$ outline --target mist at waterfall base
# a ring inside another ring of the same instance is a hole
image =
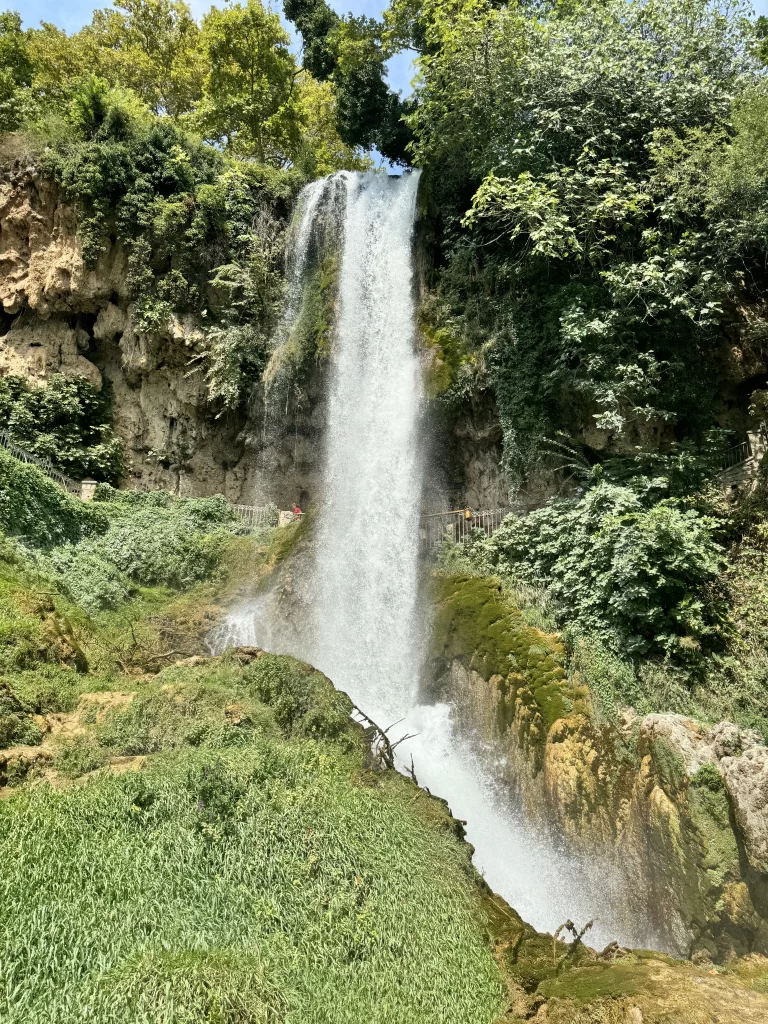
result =
[[[418,600],[418,523],[423,472],[418,433],[424,406],[420,361],[416,343],[412,269],[412,238],[418,183],[417,171],[392,179],[382,173],[341,173],[308,186],[299,201],[289,262],[289,293],[281,333],[286,334],[297,311],[314,218],[335,216],[341,245],[338,316],[332,362],[324,463],[312,569],[305,581],[310,609],[307,632],[288,646],[282,639],[269,596],[232,614],[212,641],[215,651],[231,645],[255,645],[280,653],[292,653],[318,667],[373,720],[388,730],[396,749],[401,769],[413,765],[419,783],[447,801],[455,817],[465,820],[467,839],[475,848],[474,862],[489,884],[535,928],[552,932],[570,918],[580,926],[595,919],[586,941],[599,947],[613,940],[626,945],[654,945],[642,922],[630,922],[619,879],[593,859],[586,864],[536,829],[493,782],[499,776],[492,752],[455,732],[449,704],[419,705],[418,678],[428,626]]]

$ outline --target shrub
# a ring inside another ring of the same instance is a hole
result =
[[[705,763],[699,767],[691,778],[691,785],[700,789],[706,789],[712,792],[717,793],[724,791],[724,783],[721,775],[716,766],[711,763]]]
[[[723,608],[717,589],[723,554],[714,537],[716,522],[670,498],[645,508],[634,491],[606,483],[596,486],[579,499],[555,502],[524,517],[508,516],[495,536],[474,542],[473,556],[493,571],[515,575],[543,587],[557,602],[561,622],[575,618],[582,629],[600,634],[609,645],[636,655],[660,653],[684,662],[696,661],[701,652],[721,645],[724,632]]]
[[[265,654],[246,668],[245,677],[258,699],[271,708],[277,723],[286,733],[297,732],[301,734],[331,738],[338,737],[348,731],[351,704],[346,696],[338,692],[327,678],[307,665],[286,657]]]
[[[29,704],[21,699],[14,690],[6,681],[0,684],[0,748],[6,748],[17,744],[36,745],[42,741],[42,731],[32,719],[32,710]]]
[[[22,539],[29,545],[42,548],[50,548],[57,544],[77,542],[84,537],[102,532],[107,528],[108,520],[101,508],[91,504],[86,504],[68,494],[37,468],[20,462],[0,448],[0,528],[8,534]]]
[[[86,736],[78,736],[61,741],[53,760],[54,768],[67,778],[73,779],[103,766],[106,762],[106,755],[103,749],[93,738]]]
[[[221,497],[194,499],[177,499],[165,492],[125,492],[101,487],[94,506],[108,515],[109,526],[103,536],[89,538],[76,545],[64,545],[51,553],[47,563],[73,599],[90,612],[117,607],[128,598],[132,584],[143,586],[162,585],[180,590],[213,575],[221,564],[228,536],[239,527],[239,521],[229,504]]]
[[[105,541],[87,541],[80,545],[65,545],[51,552],[49,564],[55,574],[65,585],[67,591],[73,600],[87,611],[93,613],[106,609],[115,609],[130,598],[130,583],[105,554]]]
[[[111,433],[111,389],[107,380],[100,389],[83,376],[71,377],[54,373],[40,386],[31,386],[25,378],[9,376],[0,379],[0,421],[6,422],[12,440],[35,455],[49,459],[64,472],[79,479],[89,476],[114,483],[118,482],[123,466],[123,443]]]

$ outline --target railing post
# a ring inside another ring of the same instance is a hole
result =
[[[98,484],[99,483],[95,480],[89,478],[81,480],[80,491],[80,497],[83,502],[88,502],[93,500]]]

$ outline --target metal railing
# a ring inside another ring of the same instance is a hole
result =
[[[243,523],[251,529],[255,529],[276,526],[278,521],[279,511],[276,505],[271,504],[263,506],[233,505],[231,506]]]
[[[748,437],[745,441],[726,450],[721,459],[720,470],[722,472],[747,461],[753,454],[751,441]]]
[[[81,493],[81,483],[67,476],[57,469],[49,459],[37,456],[27,451],[13,442],[7,430],[0,429],[0,445],[10,452],[16,459],[25,463],[34,465],[42,471],[70,494],[79,497]]]
[[[469,509],[454,510],[440,513],[421,514],[419,525],[419,539],[421,553],[432,553],[438,550],[447,542],[461,544],[473,530],[481,530],[490,536],[498,529],[506,515],[513,511],[509,506],[505,508],[475,512]]]

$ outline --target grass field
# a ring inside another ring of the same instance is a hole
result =
[[[319,675],[290,660],[266,656],[245,667],[234,661],[168,670],[129,703],[101,715],[82,711],[80,730],[67,743],[103,752],[103,759],[150,754],[140,769],[116,773],[109,765],[76,782],[31,785],[0,805],[0,1018],[9,1024],[94,1021],[100,1024],[293,1021],[340,1022],[488,1022],[501,1005],[501,978],[478,924],[467,853],[437,804],[425,814],[418,805],[432,802],[396,775],[368,772],[358,731],[348,723],[348,703]]]

